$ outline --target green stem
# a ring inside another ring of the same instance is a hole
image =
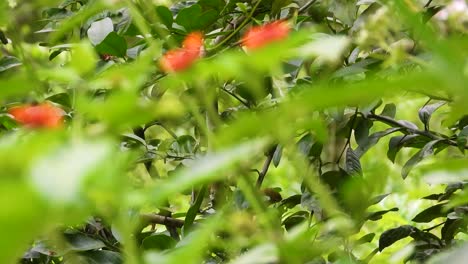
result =
[[[235,35],[249,22],[253,15],[255,11],[259,5],[262,1],[263,0],[258,0],[254,6],[253,7],[251,11],[248,15],[243,21],[234,31],[221,41],[215,46],[208,51],[214,51],[221,47],[221,46],[229,40]]]

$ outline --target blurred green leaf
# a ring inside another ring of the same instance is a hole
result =
[[[264,141],[256,140],[258,141],[247,142],[235,147],[209,154],[199,159],[192,164],[190,168],[182,170],[172,177],[170,181],[167,181],[153,188],[150,192],[151,201],[156,204],[160,203],[168,197],[176,192],[185,190],[192,186],[223,178],[224,176],[219,172],[233,167],[237,163],[250,155],[261,152],[264,145]]]
[[[379,251],[381,251],[391,245],[397,241],[401,239],[403,239],[411,235],[416,229],[412,226],[406,225],[395,228],[387,230],[388,231],[383,232],[379,239]]]
[[[421,121],[425,126],[427,129],[429,126],[430,119],[433,113],[439,108],[445,104],[445,102],[440,102],[438,103],[426,105],[419,110],[418,114]]]
[[[84,251],[101,249],[101,248],[105,247],[105,244],[101,241],[97,239],[94,239],[82,233],[75,232],[71,232],[69,233],[65,233],[64,235],[66,240],[69,244],[70,248],[70,250],[77,251]]]
[[[382,216],[387,213],[389,212],[398,211],[399,209],[395,207],[396,208],[393,208],[386,210],[379,211],[370,213],[367,217],[368,220],[375,221],[382,219]]]
[[[97,52],[100,54],[111,55],[119,57],[125,57],[127,52],[127,44],[124,38],[120,36],[116,33],[115,32],[111,32],[95,47]]]
[[[9,56],[5,56],[0,59],[0,72],[2,72],[12,68],[19,66],[23,64],[15,57]]]
[[[70,62],[70,66],[79,74],[84,74],[88,73],[94,69],[96,65],[97,57],[91,45],[84,42],[77,45],[73,46],[72,52],[75,54]]]
[[[171,248],[175,245],[177,241],[176,241],[172,238],[170,236],[164,235],[153,235],[146,237],[142,242],[141,247],[146,250],[166,250]]]
[[[403,167],[401,173],[403,178],[406,178],[409,173],[414,166],[415,166],[425,158],[433,153],[435,145],[441,141],[439,140],[433,140],[428,143],[419,151],[408,160]]]
[[[169,29],[173,28],[172,27],[173,21],[173,15],[171,11],[165,6],[157,6],[156,8],[156,12],[158,16],[158,17],[165,26]]]
[[[441,203],[443,204],[438,204],[428,208],[417,214],[412,220],[412,221],[420,223],[425,223],[430,222],[436,218],[445,216],[447,213],[443,207],[447,204],[445,203]]]
[[[68,94],[69,93],[58,93],[46,98],[46,100],[59,104],[65,107],[71,108],[72,107],[70,97]]]
[[[96,250],[94,251],[90,251],[82,252],[79,254],[70,258],[66,259],[65,263],[79,263],[100,264],[104,263],[107,264],[120,264],[124,263],[122,257],[119,253],[107,250]]]

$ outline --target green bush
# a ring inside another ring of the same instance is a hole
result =
[[[119,1],[103,0],[21,1],[1,1],[0,16],[0,174],[0,263],[405,263],[464,263],[466,256],[468,197],[467,189],[468,93],[468,7],[465,1],[379,0],[275,0]]]

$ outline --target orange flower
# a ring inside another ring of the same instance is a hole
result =
[[[191,66],[196,60],[202,56],[203,50],[203,37],[201,33],[197,32],[194,32],[187,35],[182,44],[182,48],[171,50],[166,53],[162,58],[160,62],[161,68],[166,72],[175,72],[184,70]]]
[[[260,26],[253,27],[247,31],[247,32],[244,36],[241,41],[243,45],[248,49],[256,49],[264,46],[270,43],[282,40],[286,38],[290,30],[289,25],[284,21],[276,21],[271,23]]]
[[[64,112],[62,109],[56,107],[49,103],[45,103],[37,105],[26,105],[10,108],[9,112],[14,118],[18,123],[31,127],[35,128],[40,127],[52,128],[60,126],[62,123]]]
[[[199,32],[192,32],[185,38],[182,44],[183,49],[184,49],[200,53],[201,56],[203,44],[203,35]]]

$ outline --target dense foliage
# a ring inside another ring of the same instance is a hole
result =
[[[113,0],[4,0],[0,9],[0,175],[0,263],[405,263],[465,263],[467,258],[468,162],[464,151],[468,148],[468,36],[468,6],[464,0],[309,0],[207,0],[187,1]]]

